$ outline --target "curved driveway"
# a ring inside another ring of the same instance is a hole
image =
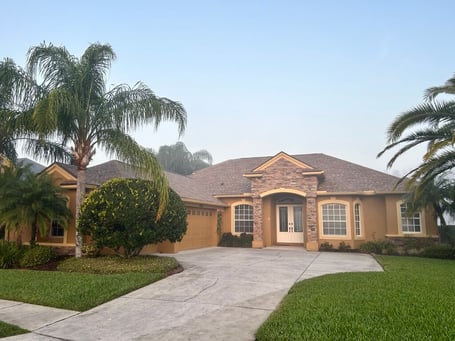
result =
[[[174,256],[185,267],[184,271],[90,310],[34,330],[32,334],[9,338],[19,340],[51,340],[55,338],[66,340],[234,340],[254,340],[254,332],[277,306],[292,285],[298,281],[325,274],[341,272],[366,271],[383,271],[371,256],[357,253],[332,253],[306,252],[303,248],[291,247],[270,247],[263,249],[211,248],[180,252]]]

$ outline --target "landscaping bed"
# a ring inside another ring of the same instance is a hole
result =
[[[79,311],[84,311],[163,278],[171,274],[182,270],[175,258],[169,257],[146,256],[126,259],[112,256],[110,257],[86,258],[69,258],[62,261],[53,261],[48,264],[35,266],[30,269],[6,269],[0,270],[0,298],[4,299]]]

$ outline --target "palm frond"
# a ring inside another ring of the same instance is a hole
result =
[[[177,122],[179,134],[182,135],[186,127],[187,119],[186,112],[181,103],[164,98],[156,96],[153,91],[142,83],[138,83],[133,87],[123,84],[115,87],[105,94],[105,100],[100,110],[106,114],[110,113],[114,122],[112,122],[114,126],[125,131],[136,128],[148,123],[152,123],[157,129],[161,122],[166,121]]]
[[[448,79],[444,85],[442,86],[428,88],[424,93],[424,99],[428,101],[432,101],[440,94],[455,94],[455,74],[452,78]]]
[[[24,140],[23,152],[36,158],[37,159],[43,160],[46,162],[62,162],[67,164],[71,163],[73,157],[71,152],[67,148],[64,144],[62,144],[46,140],[40,139],[28,138]]]
[[[128,135],[118,130],[113,129],[111,130],[105,130],[99,133],[97,137],[97,143],[105,150],[108,155],[115,157],[133,167],[139,175],[148,179],[152,179],[160,191],[160,205],[157,218],[161,217],[167,205],[169,198],[169,185],[160,165],[155,156],[137,144],[135,140]]]
[[[448,102],[438,102],[424,103],[414,108],[399,115],[392,123],[388,129],[387,134],[389,143],[393,142],[399,139],[405,131],[422,124],[427,124],[433,127],[445,122],[455,122],[455,101],[450,101]]]

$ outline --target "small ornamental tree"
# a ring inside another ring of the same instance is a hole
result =
[[[180,241],[186,232],[187,225],[186,218],[186,210],[181,199],[173,190],[169,188],[169,201],[163,214],[160,219],[156,221],[157,212],[160,206],[160,193],[152,181],[137,179],[114,179],[107,182],[89,194],[82,204],[78,228],[81,234],[90,236],[97,247],[107,247],[113,249],[116,253],[129,257],[138,255],[145,245],[157,243],[167,240],[171,242]]]

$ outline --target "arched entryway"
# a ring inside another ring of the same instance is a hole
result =
[[[306,228],[305,219],[306,206],[305,193],[301,191],[280,189],[266,192],[261,194],[264,206],[263,213],[263,217],[264,235],[266,240],[266,244],[273,245],[304,245],[305,241]]]

